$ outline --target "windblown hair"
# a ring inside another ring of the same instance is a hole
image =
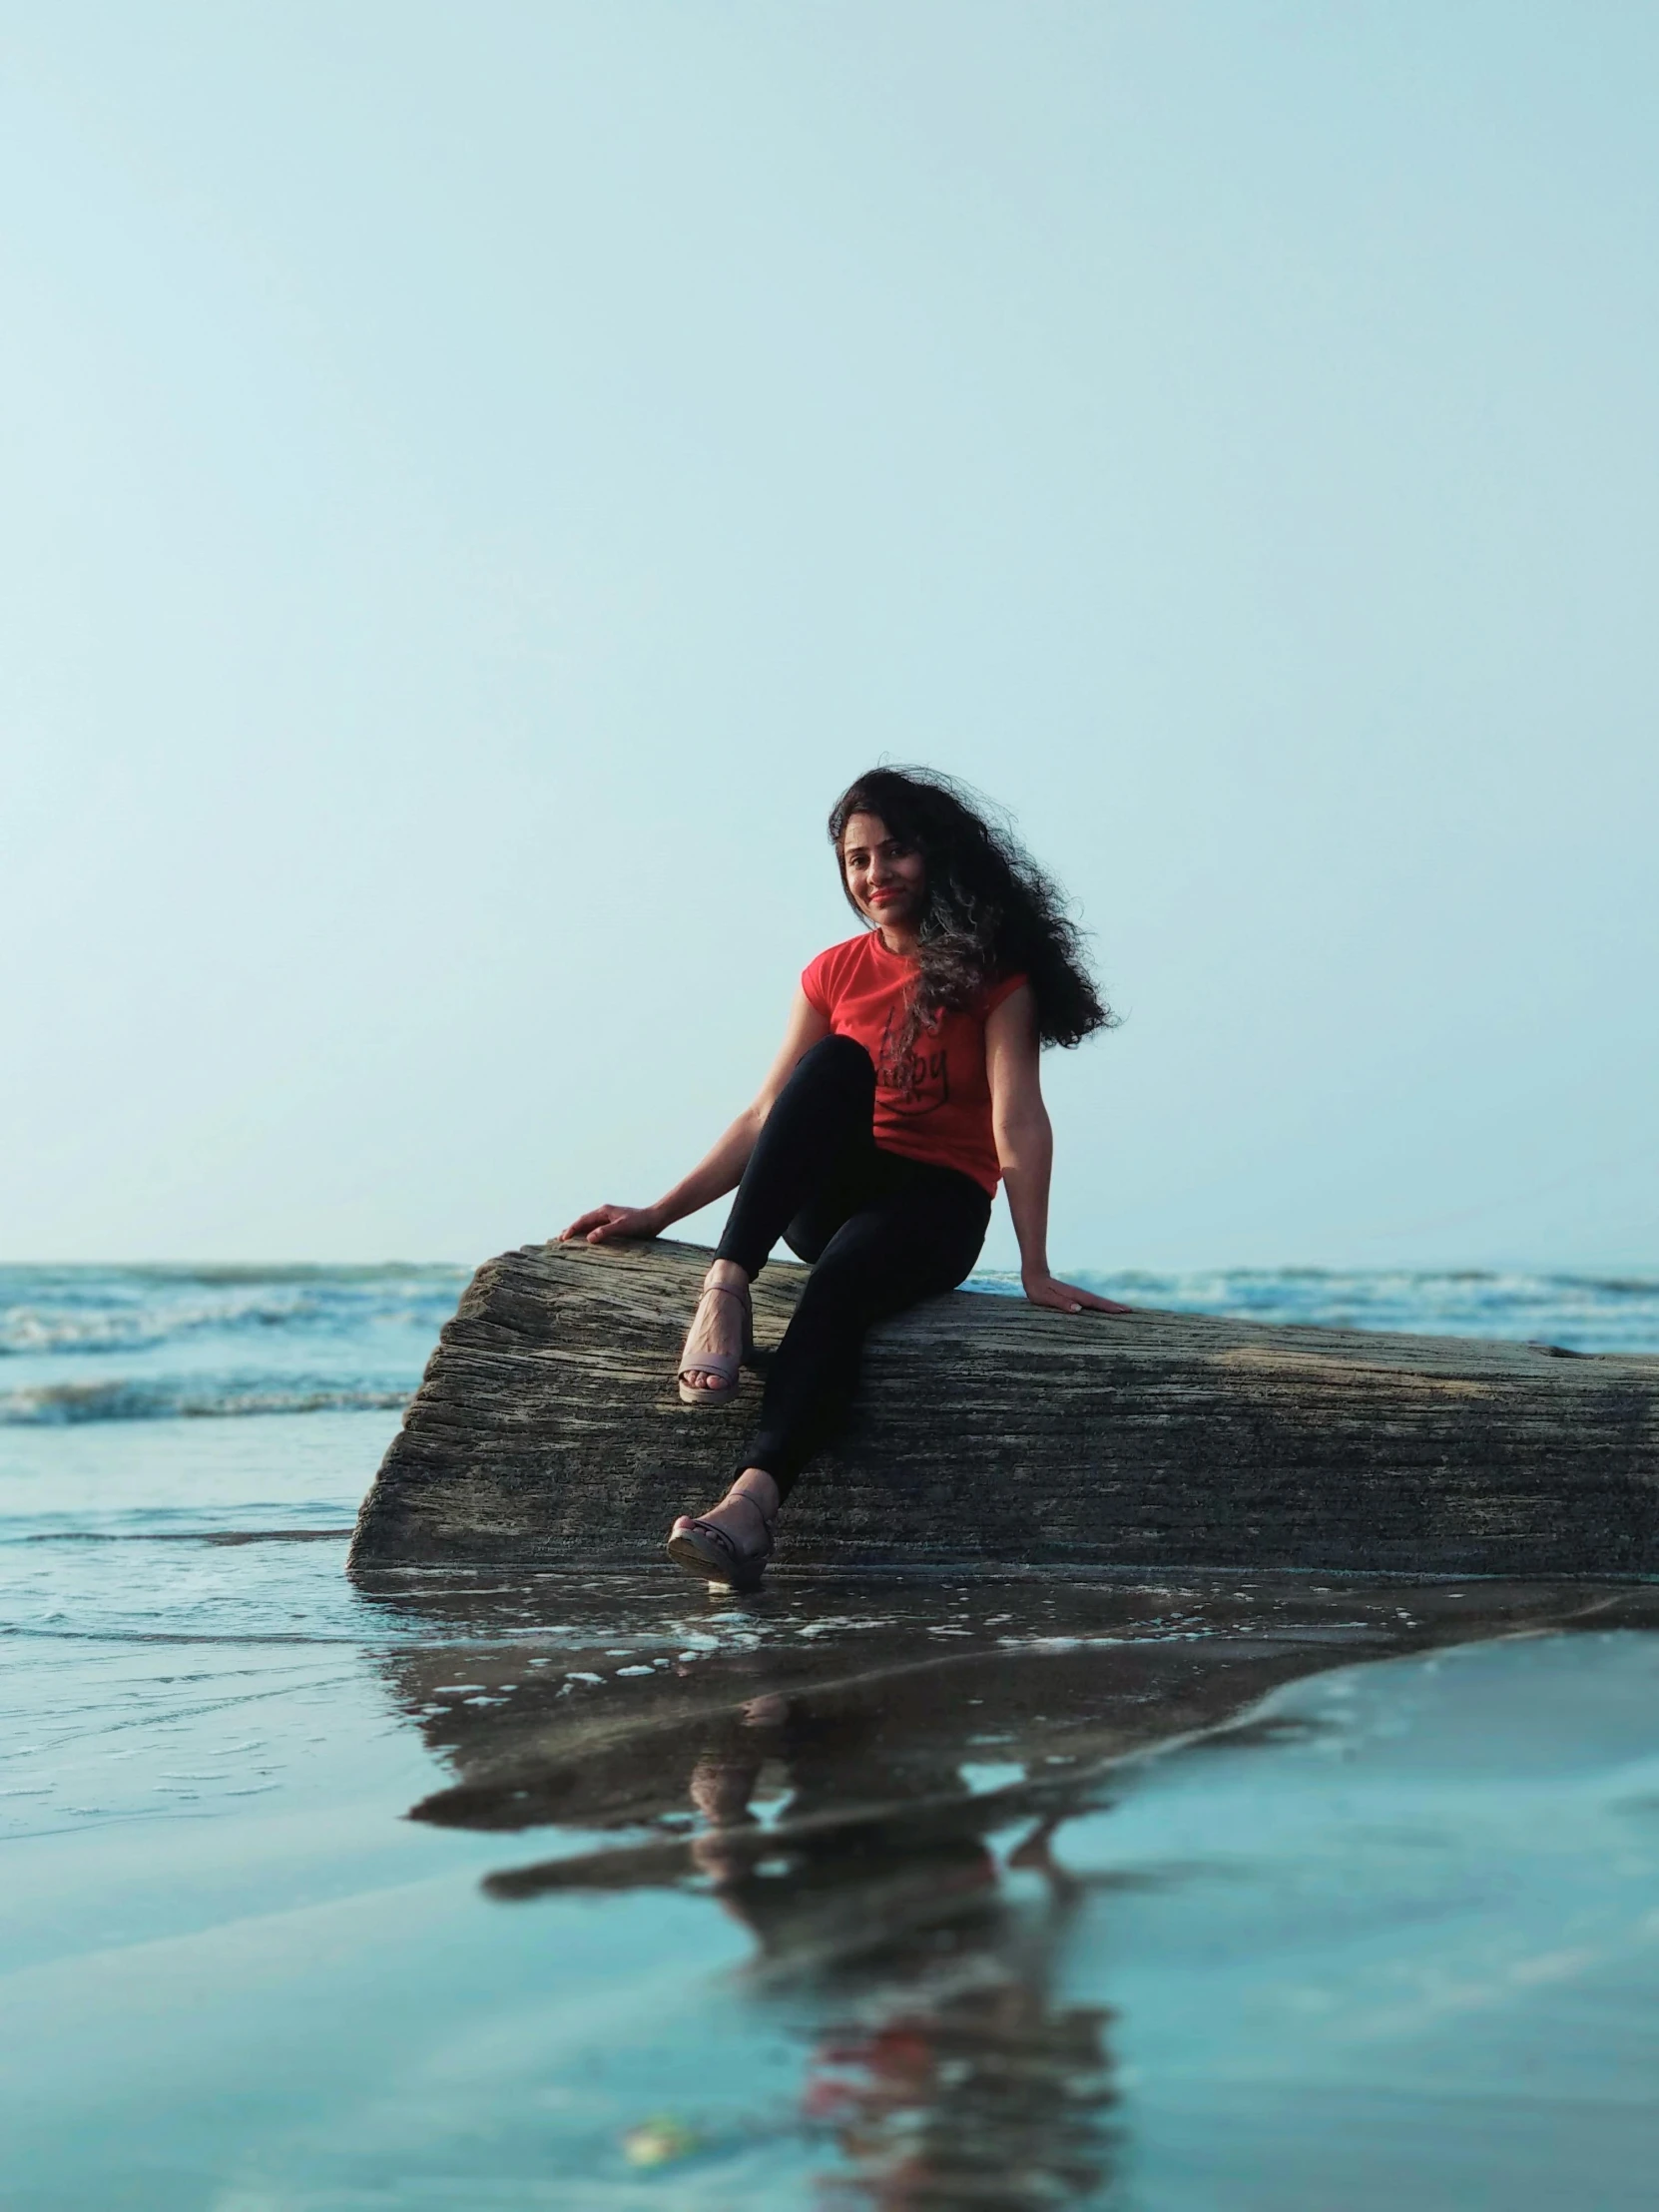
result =
[[[920,851],[926,865],[926,902],[918,930],[918,970],[899,1048],[911,1049],[930,1010],[967,1010],[984,987],[1004,973],[1023,971],[1034,997],[1040,1042],[1070,1047],[1117,1022],[1087,971],[1079,931],[1065,910],[1064,893],[1027,855],[1007,821],[979,795],[941,775],[918,769],[877,768],[856,779],[833,805],[828,832],[839,856],[848,820],[860,812],[880,819],[890,833]],[[856,909],[842,869],[842,890]]]

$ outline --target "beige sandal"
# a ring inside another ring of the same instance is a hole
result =
[[[740,1368],[750,1359],[753,1351],[752,1303],[748,1286],[740,1291],[724,1285],[706,1285],[699,1301],[699,1311],[704,1299],[713,1294],[740,1299],[744,1316],[743,1349],[739,1354],[707,1352],[693,1355],[689,1352],[690,1332],[677,1377],[680,1401],[685,1404],[703,1406],[728,1402],[738,1392]],[[685,1381],[686,1375],[696,1373],[714,1375],[721,1379],[718,1386],[696,1386]]]

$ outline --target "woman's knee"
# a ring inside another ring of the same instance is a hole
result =
[[[821,1040],[804,1053],[791,1075],[790,1086],[834,1086],[855,1094],[867,1093],[873,1098],[875,1079],[874,1066],[866,1049],[854,1039],[840,1035],[831,1035]]]

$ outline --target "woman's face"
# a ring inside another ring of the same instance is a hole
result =
[[[925,901],[925,863],[919,850],[893,835],[878,817],[858,812],[847,820],[841,842],[841,858],[846,885],[858,909],[889,937],[910,938],[921,919]]]

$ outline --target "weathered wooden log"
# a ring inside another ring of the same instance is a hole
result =
[[[841,1438],[804,1478],[783,1522],[779,1563],[1060,1562],[1101,1567],[1321,1568],[1328,1571],[1629,1577],[1659,1573],[1659,1358],[1586,1357],[1525,1345],[1284,1327],[1145,1311],[1126,1318],[1061,1315],[998,1297],[956,1292],[871,1333],[857,1411]],[[529,1246],[484,1265],[463,1297],[359,1514],[352,1567],[458,1562],[630,1562],[658,1549],[674,1512],[707,1506],[736,1468],[759,1402],[760,1380],[746,1373],[737,1401],[722,1408],[683,1408],[673,1373],[708,1251],[661,1241],[620,1247]],[[758,1360],[782,1334],[807,1271],[774,1263],[755,1286]]]

